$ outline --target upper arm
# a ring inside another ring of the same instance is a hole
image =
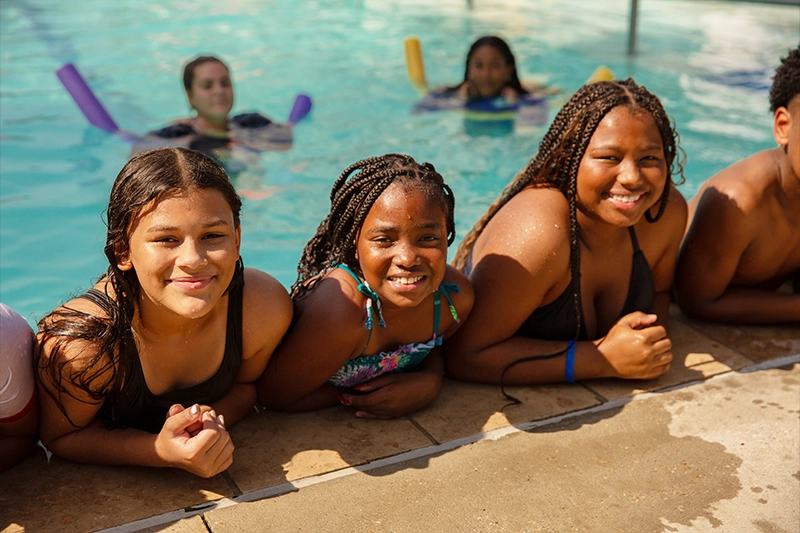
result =
[[[54,440],[88,426],[96,417],[104,401],[94,398],[86,391],[76,386],[73,381],[77,375],[84,371],[96,355],[96,346],[86,341],[72,339],[67,341],[56,351],[55,346],[61,339],[51,338],[44,341],[41,348],[41,355],[37,371],[39,376],[38,383],[40,434],[42,442],[49,447]],[[108,377],[100,376],[98,389],[104,389],[108,384]],[[54,377],[61,379],[59,384],[54,383]],[[51,373],[49,369],[54,369],[56,376]]]
[[[752,239],[751,232],[746,222],[745,213],[730,194],[712,186],[702,189],[693,219],[680,252],[676,277],[678,296],[682,307],[686,305],[690,309],[716,299],[724,293],[734,276],[740,260]]]
[[[475,352],[512,337],[532,312],[541,305],[555,288],[568,282],[570,258],[568,206],[566,200],[559,191],[550,189],[534,189],[521,192],[498,213],[483,232],[480,253],[473,255],[473,267],[470,278],[475,294],[475,302],[469,319],[461,328],[454,338],[457,352]]]
[[[269,407],[285,407],[324,385],[333,374],[340,369],[346,360],[359,353],[366,345],[368,333],[365,328],[363,297],[358,293],[350,294],[346,285],[339,280],[329,277],[317,283],[315,287],[297,302],[297,315],[294,323],[269,363],[259,382],[259,401]]]
[[[293,312],[292,303],[287,291],[275,278],[263,272],[247,268],[245,272],[245,286],[243,298],[243,352],[242,361],[236,381],[242,383],[250,383],[256,381],[266,367],[270,358],[284,336],[291,322]]]

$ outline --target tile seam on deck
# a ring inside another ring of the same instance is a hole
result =
[[[360,465],[280,484],[246,493],[239,496],[213,501],[100,530],[95,533],[132,533],[145,528],[162,525],[218,509],[278,496],[336,479],[416,459],[454,450],[460,447],[484,441],[497,440],[505,436],[558,423],[576,417],[601,412],[623,406],[633,401],[645,400],[669,392],[720,379],[725,379],[736,373],[746,374],[800,363],[800,353],[748,366],[742,369],[715,375],[709,378],[679,384],[656,391],[643,393],[604,402],[598,405],[545,419],[512,425],[443,443],[413,450]]]

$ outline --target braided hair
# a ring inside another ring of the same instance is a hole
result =
[[[570,225],[570,265],[572,279],[580,279],[580,244],[577,217],[577,178],[578,170],[591,138],[602,119],[615,107],[626,106],[633,113],[648,113],[656,124],[662,140],[667,170],[667,182],[654,215],[648,210],[645,215],[648,222],[653,223],[660,219],[664,212],[670,192],[670,187],[683,182],[683,157],[676,158],[680,149],[678,145],[678,135],[658,98],[629,78],[623,81],[603,81],[585,85],[576,92],[558,113],[540,145],[538,153],[505,189],[501,195],[489,208],[460,243],[454,262],[457,268],[464,269],[467,258],[475,242],[489,222],[510,199],[527,187],[552,187],[562,192],[568,200]],[[579,337],[582,320],[580,283],[575,283],[573,301],[578,325],[575,340]],[[559,356],[562,352],[518,360],[506,368],[527,360]],[[677,172],[680,181],[675,182],[672,176]]]
[[[399,183],[410,189],[419,190],[440,203],[446,219],[447,243],[451,245],[455,238],[454,205],[454,194],[431,163],[418,163],[411,156],[400,154],[388,154],[358,161],[344,170],[331,189],[331,210],[304,249],[297,268],[298,276],[291,289],[293,297],[300,298],[309,291],[326,271],[338,264],[345,264],[355,271],[360,272],[356,254],[356,241],[363,224],[371,208],[384,191],[393,183]]]

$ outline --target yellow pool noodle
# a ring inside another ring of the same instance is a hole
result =
[[[414,37],[408,37],[405,41],[405,47],[406,61],[409,79],[418,91],[423,92],[427,92],[428,88],[424,68],[420,43],[418,38]]]
[[[613,72],[607,67],[603,65],[599,65],[588,79],[586,83],[593,83],[601,81],[609,81],[614,80],[615,77]]]

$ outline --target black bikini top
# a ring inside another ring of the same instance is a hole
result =
[[[580,283],[580,277],[573,279],[561,295],[554,301],[544,306],[537,308],[519,328],[515,334],[531,338],[550,340],[567,340],[574,339],[578,330],[577,317],[574,304],[574,294],[576,287],[575,283]],[[627,296],[621,312],[619,318],[632,312],[637,311],[649,312],[655,300],[655,287],[649,265],[643,253],[640,249],[634,228],[630,226],[629,231],[634,250],[631,277]],[[581,322],[577,340],[587,340],[586,327],[583,318],[583,311],[581,307]]]
[[[131,427],[157,434],[162,428],[169,409],[174,403],[188,407],[194,404],[209,405],[219,400],[227,394],[234,385],[242,358],[243,267],[240,261],[228,292],[229,299],[227,317],[225,352],[220,366],[214,375],[204,382],[182,389],[171,391],[161,395],[152,394],[147,386],[138,354],[133,347],[134,353],[123,359],[129,362],[129,366],[125,381],[119,391],[111,392],[102,406],[98,416],[110,427]],[[83,297],[104,308],[108,305],[108,297],[100,290],[90,289]]]

